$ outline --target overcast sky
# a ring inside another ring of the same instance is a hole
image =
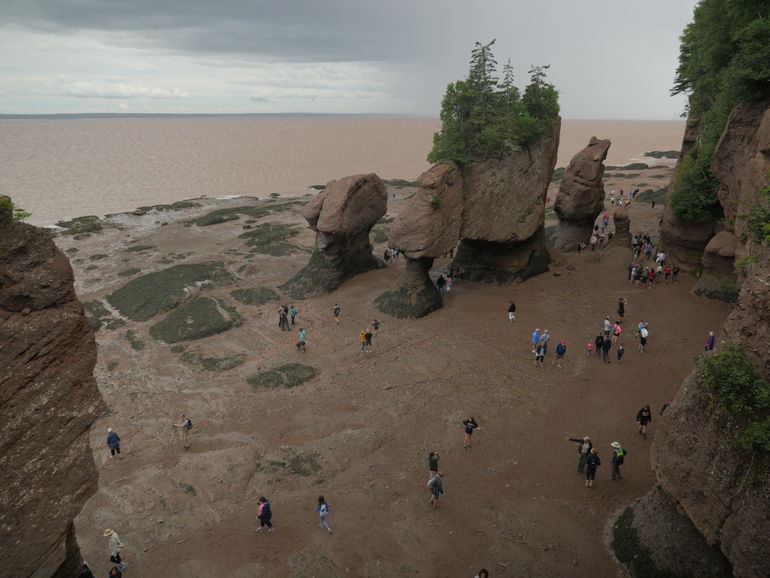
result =
[[[683,110],[685,99],[669,97],[677,64],[680,34],[691,19],[695,0],[274,0],[0,0],[0,113],[136,112],[151,113],[279,113],[283,112],[411,114],[437,116],[447,83],[466,77],[470,52],[476,40],[485,43],[497,38],[494,53],[500,67],[510,58],[520,87],[527,84],[529,66],[550,64],[548,79],[559,89],[562,117],[576,119],[676,119]]]

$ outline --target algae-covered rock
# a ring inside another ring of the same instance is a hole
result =
[[[234,280],[221,261],[193,264],[182,264],[142,276],[131,281],[107,297],[107,301],[124,316],[135,321],[145,321],[160,313],[174,308],[181,302],[185,295],[184,287],[209,281],[217,285],[224,285]]]
[[[255,388],[259,387],[280,388],[292,388],[308,381],[314,377],[317,372],[315,368],[297,363],[289,363],[257,374],[245,380]]]
[[[226,331],[233,327],[241,324],[242,320],[235,310],[222,301],[207,297],[201,297],[180,306],[162,320],[151,327],[149,332],[152,337],[168,343],[200,339]]]
[[[231,356],[221,357],[206,357],[199,352],[191,352],[183,352],[182,360],[192,364],[204,370],[221,372],[230,370],[242,364],[246,358],[246,354],[236,354]]]
[[[230,295],[239,302],[245,305],[261,305],[269,302],[278,300],[279,296],[276,292],[266,287],[260,287],[258,288],[248,288],[238,289],[231,292]]]
[[[306,548],[294,554],[289,559],[289,563],[294,572],[294,578],[305,578],[311,576],[315,578],[338,578],[346,573],[329,559],[310,548]]]
[[[284,256],[301,250],[298,247],[284,241],[297,235],[299,231],[296,226],[277,223],[265,223],[259,225],[252,229],[239,235],[239,238],[246,239],[245,245],[252,247],[251,252],[276,256]]]

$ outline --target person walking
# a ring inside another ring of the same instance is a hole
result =
[[[628,304],[627,299],[621,297],[620,299],[619,297],[617,312],[620,319],[622,320],[625,314],[625,308]],[[629,281],[631,277],[631,270],[629,267]]]
[[[648,345],[647,341],[649,333],[646,326],[642,326],[640,329],[639,334],[640,337],[639,352],[646,352]]]
[[[535,347],[534,351],[536,367],[544,367],[545,346],[544,344],[538,343]]]
[[[561,363],[563,358],[566,353],[566,341],[563,341],[557,345],[555,351],[556,355],[552,363],[552,365],[555,363],[559,369],[562,367]]]
[[[619,344],[617,350],[616,349],[617,359],[618,363],[620,363],[624,354],[624,348],[622,344]]]
[[[604,337],[602,344],[602,349],[603,361],[610,363],[609,354],[610,350],[612,346],[611,338]]]
[[[294,325],[295,323],[296,316],[298,315],[298,310],[296,309],[294,305],[292,305],[289,310],[291,321],[291,325]]]
[[[298,336],[298,341],[296,345],[298,350],[302,352],[306,352],[306,337],[307,333],[305,328],[300,328]]]
[[[371,329],[367,328],[364,334],[364,343],[366,352],[372,352],[373,350],[372,339],[373,335]]]
[[[603,333],[605,338],[609,338],[610,334],[611,325],[609,316],[606,316],[604,321],[603,324]]]
[[[578,459],[576,467],[576,472],[580,473],[584,471],[586,460],[593,446],[589,436],[585,436],[582,438],[575,438],[565,437],[565,440],[578,443]]]
[[[435,450],[429,452],[428,460],[429,472],[428,477],[431,478],[438,473],[438,466],[440,459],[440,457],[437,449],[433,449]]]
[[[380,326],[380,322],[376,319],[375,318],[372,322],[371,326],[374,332],[374,335],[378,335],[378,331]]]
[[[320,527],[325,528],[331,535],[332,530],[328,524],[327,521],[328,514],[330,509],[330,505],[326,502],[324,496],[318,496],[318,504],[315,511],[319,514]]]
[[[431,493],[430,502],[434,510],[439,508],[439,503],[440,495],[444,493],[443,488],[443,481],[441,473],[437,473],[428,481],[427,486]]]
[[[182,442],[184,449],[189,449],[189,443],[188,438],[189,434],[189,430],[192,429],[192,422],[185,414],[181,414],[181,419],[180,423],[173,424],[175,428],[179,428],[180,434],[180,438]]]
[[[254,530],[259,534],[266,525],[268,529],[267,532],[271,534],[274,530],[272,522],[272,511],[270,502],[264,497],[260,497],[258,501],[259,505],[256,519],[259,520],[260,526]]]
[[[508,318],[511,323],[515,321],[515,315],[516,307],[514,302],[510,300],[510,304],[508,308]]]
[[[599,334],[595,339],[595,347],[596,355],[597,359],[600,359],[600,352],[602,352],[603,348],[604,338],[602,334]]]
[[[341,308],[336,302],[333,308],[333,316],[335,321],[339,326],[340,322],[340,319],[339,319],[341,311]]]
[[[624,458],[626,453],[619,442],[615,441],[610,444],[613,449],[612,460],[612,480],[618,480],[622,479],[620,471],[620,466],[624,464]]]
[[[478,425],[473,416],[472,416],[462,422],[465,428],[464,445],[464,449],[467,449],[471,447],[471,439],[475,429],[479,426]]]
[[[704,351],[710,351],[714,349],[715,341],[714,331],[709,331],[707,339],[704,347]]]
[[[622,327],[620,322],[616,322],[612,327],[612,334],[611,343],[613,347],[616,345],[619,338],[622,332]]]
[[[596,448],[592,448],[585,461],[586,483],[585,482],[586,487],[592,487],[595,478],[597,466],[601,466],[601,461],[598,455]]]
[[[288,308],[284,305],[279,308],[279,327],[281,331],[290,331],[290,328],[288,320]]]
[[[540,338],[540,329],[536,328],[533,332],[531,339],[532,345],[532,353],[535,353],[535,350],[539,342]]]
[[[104,529],[103,536],[108,538],[108,542],[107,544],[110,556],[110,562],[117,565],[118,570],[122,571],[128,564],[122,560],[120,553],[124,548],[124,544],[121,542],[117,533],[110,529]]]
[[[120,445],[121,439],[119,435],[110,427],[107,431],[108,431],[107,440],[107,445],[110,451],[111,457],[113,459],[116,455],[120,458],[121,450]]]
[[[652,421],[651,412],[649,404],[645,404],[637,413],[636,420],[639,425],[639,433],[646,441],[646,433],[648,424]]]
[[[366,330],[362,329],[359,335],[359,337],[361,345],[361,351],[364,352],[366,351],[366,339],[365,334],[366,336]]]

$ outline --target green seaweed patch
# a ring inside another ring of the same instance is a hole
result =
[[[141,272],[141,269],[137,268],[131,268],[118,272],[118,276],[123,277],[129,277]]]
[[[123,252],[140,252],[149,250],[154,249],[157,247],[153,245],[134,245],[123,249]]]
[[[130,329],[125,332],[125,338],[129,343],[132,349],[139,351],[145,348],[145,342],[138,338],[134,329]]]
[[[106,323],[105,327],[109,330],[115,330],[125,326],[126,322],[122,319],[109,319]]]
[[[420,183],[415,181],[409,181],[402,179],[389,179],[383,181],[387,186],[395,188],[418,187],[420,186]]]
[[[85,267],[85,269],[83,270],[88,271],[98,269],[97,265],[92,265]]]
[[[312,185],[307,188],[313,189],[319,191],[325,190],[326,189],[326,185],[323,185],[320,184],[316,185]]]
[[[90,260],[93,261],[101,260],[109,257],[109,255],[107,254],[94,254],[89,257]]]
[[[263,217],[271,212],[278,212],[287,210],[296,205],[304,205],[305,201],[294,200],[270,205],[252,206],[243,206],[218,209],[192,220],[186,222],[185,226],[208,226],[227,222],[237,220],[242,216],[247,216],[257,219]]]
[[[182,360],[186,362],[194,365],[204,370],[220,372],[227,371],[239,366],[246,360],[246,354],[236,354],[231,356],[219,357],[206,357],[198,352],[185,352],[182,356]]]
[[[180,306],[170,313],[162,320],[150,327],[149,333],[154,338],[169,343],[174,343],[200,339],[223,332],[242,324],[242,319],[233,308],[227,305],[224,301],[207,297],[201,297]]]
[[[279,300],[279,295],[274,291],[266,287],[260,287],[258,288],[250,288],[238,289],[231,292],[230,295],[239,302],[245,305],[261,305],[273,301]]]
[[[384,243],[388,241],[390,232],[390,227],[376,226],[372,228],[372,238],[375,243]]]
[[[162,312],[171,310],[181,302],[185,295],[184,290],[186,286],[209,281],[218,286],[233,283],[233,278],[220,261],[192,264],[181,264],[134,279],[107,297],[107,301],[124,316],[135,321],[145,321]]]
[[[565,167],[557,167],[553,172],[551,178],[551,182],[557,182],[563,179],[566,169]]]
[[[83,303],[83,305],[88,323],[95,332],[101,328],[103,324],[103,318],[110,316],[110,312],[105,307],[101,300],[92,300]]]
[[[648,189],[634,196],[634,203],[640,203],[651,204],[654,200],[657,204],[661,204],[665,203],[667,196],[667,187],[663,187],[656,190]]]
[[[613,166],[609,165],[605,166],[605,170],[646,170],[650,168],[648,164],[644,163],[632,163],[627,165],[621,166]]]
[[[186,200],[188,201],[181,201],[170,204],[160,204],[149,206],[138,207],[136,210],[142,212],[148,212],[153,210],[162,212],[165,211],[176,211],[200,207],[203,205],[194,201]]]
[[[632,179],[640,177],[640,173],[615,173],[611,175],[607,175],[609,176],[616,179]]]
[[[77,253],[78,251],[79,253],[79,249],[74,247],[73,247],[66,249],[66,253],[69,255],[72,255]]]
[[[642,156],[660,159],[661,158],[678,159],[680,152],[675,150],[668,151],[655,151],[645,152]]]
[[[60,221],[55,224],[65,230],[60,233],[66,235],[72,235],[75,239],[82,238],[86,238],[92,234],[103,231],[103,225],[98,216],[85,216],[66,221]]]
[[[284,446],[281,449],[281,454],[274,459],[266,459],[266,465],[262,466],[265,471],[273,473],[281,471],[285,471],[291,474],[307,477],[317,474],[321,469],[321,467],[317,460],[321,455],[316,452],[303,452],[296,448]]]
[[[318,371],[313,367],[304,365],[297,363],[288,363],[266,371],[261,372],[251,377],[246,380],[252,387],[256,388],[260,387],[277,388],[290,388],[298,386],[314,378]]]
[[[277,223],[265,223],[257,226],[252,230],[243,233],[238,237],[246,240],[245,245],[251,247],[250,252],[275,256],[284,256],[301,250],[298,247],[284,241],[295,236],[299,233],[298,227],[294,225],[289,225]]]

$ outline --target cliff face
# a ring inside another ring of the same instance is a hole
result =
[[[29,225],[10,222],[10,214],[3,211],[0,215],[0,530],[0,550],[3,554],[2,574],[6,576],[75,576],[82,562],[75,539],[72,521],[86,501],[97,489],[97,474],[88,440],[88,430],[103,407],[92,373],[96,358],[94,336],[74,293],[72,271],[66,257],[58,251],[47,233]]]
[[[641,528],[656,520],[662,524],[683,516],[706,541],[699,546],[685,540],[681,533],[641,539],[657,565],[693,575],[718,575],[709,570],[707,549],[718,549],[729,562],[735,576],[755,577],[768,576],[770,557],[767,538],[770,534],[770,479],[765,458],[749,455],[734,448],[728,441],[732,433],[730,425],[713,407],[713,399],[703,382],[701,373],[696,371],[685,380],[676,397],[672,409],[660,423],[650,457],[660,486],[632,507],[635,530],[642,536]],[[738,107],[731,116],[716,153],[712,169],[721,182],[720,197],[726,216],[725,229],[712,240],[714,254],[732,263],[735,258],[751,257],[752,261],[744,270],[736,305],[717,339],[717,351],[725,343],[736,343],[758,368],[762,379],[770,379],[770,251],[746,234],[746,215],[756,206],[758,190],[770,183],[770,102]],[[683,560],[665,559],[664,551],[672,549],[694,553]],[[660,507],[661,500],[650,496],[661,489],[667,506]],[[695,555],[699,547],[704,556]]]

